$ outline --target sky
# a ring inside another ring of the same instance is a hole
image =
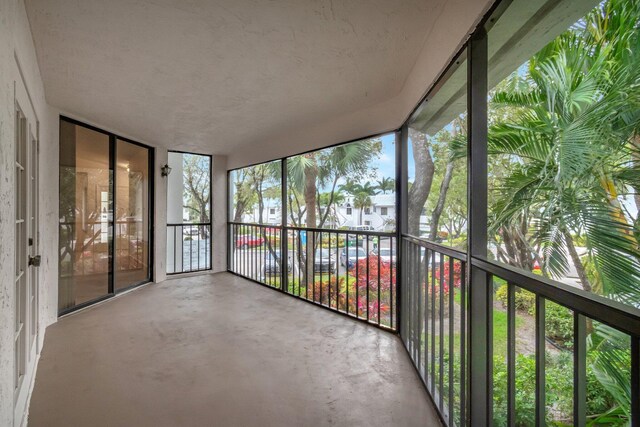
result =
[[[380,181],[383,178],[391,178],[395,180],[396,176],[395,164],[396,150],[394,133],[389,133],[380,137],[382,144],[381,153],[377,159],[372,160],[371,165],[372,169],[375,169],[370,176],[361,177],[360,183]],[[410,149],[409,152],[409,163],[408,167],[409,171],[409,176],[413,178],[414,172],[413,156]],[[328,191],[331,189],[327,188],[325,189],[321,189],[321,191]],[[344,178],[339,183],[344,183]]]
[[[382,142],[382,151],[380,157],[377,161],[375,166],[377,167],[376,176],[375,180],[379,180],[382,178],[390,178],[395,179],[396,175],[395,170],[395,134],[391,133],[383,136],[380,138]]]

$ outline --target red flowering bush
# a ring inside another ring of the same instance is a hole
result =
[[[445,262],[442,271],[443,275],[441,277],[441,270],[439,266],[435,269],[435,292],[438,293],[440,292],[440,281],[443,280],[444,281],[443,286],[444,294],[448,295],[450,286],[450,282],[451,278],[450,273],[450,262]],[[462,263],[458,261],[454,260],[453,265],[453,284],[454,288],[460,288],[462,281]],[[428,288],[430,293],[431,289],[429,284]]]
[[[384,261],[381,257],[378,269],[378,257],[370,256],[366,259],[360,260],[357,264],[357,268],[353,268],[344,276],[337,278],[333,276],[330,281],[328,275],[320,280],[315,280],[312,286],[304,290],[301,296],[330,307],[363,318],[367,318],[367,308],[369,320],[376,323],[379,321],[382,325],[391,326],[392,305],[395,312],[396,288],[396,269],[388,260]],[[370,271],[367,277],[367,262]]]

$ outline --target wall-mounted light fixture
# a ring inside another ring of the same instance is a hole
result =
[[[165,165],[161,167],[161,176],[164,177],[168,177],[171,172],[172,168],[167,165],[169,164],[165,164]]]

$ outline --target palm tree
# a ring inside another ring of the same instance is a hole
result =
[[[528,216],[534,240],[542,246],[544,264],[550,274],[557,277],[565,275],[569,268],[568,253],[578,272],[584,290],[592,291],[592,287],[572,237],[576,233],[585,233],[588,253],[593,259],[602,280],[602,293],[623,300],[640,295],[640,262],[633,226],[628,223],[622,211],[618,197],[639,184],[640,169],[629,160],[636,148],[628,143],[638,126],[640,100],[638,58],[627,57],[624,64],[613,61],[600,33],[590,31],[593,17],[587,19],[584,29],[575,29],[563,34],[532,58],[525,76],[515,73],[510,77],[519,81],[516,86],[509,82],[508,87],[524,87],[524,90],[497,90],[491,101],[496,107],[509,107],[515,113],[509,123],[497,123],[490,126],[489,145],[490,155],[512,157],[511,171],[497,190],[501,195],[495,205],[493,227],[494,235],[500,228],[520,225],[523,213]],[[600,55],[592,56],[585,53],[594,51]]]
[[[339,189],[343,192],[352,196],[356,194],[359,187],[358,183],[351,179],[347,179],[345,183],[339,186]]]
[[[350,183],[350,190],[353,197],[353,203],[355,208],[360,209],[359,221],[359,225],[362,225],[362,218],[364,209],[372,206],[371,196],[378,194],[377,187],[368,182],[364,184],[354,183]]]
[[[395,189],[395,179],[388,177],[383,177],[383,178],[377,181],[376,187],[382,194],[386,194],[388,192],[386,191],[393,192]]]
[[[362,225],[363,210],[368,207],[371,207],[372,203],[370,195],[365,192],[359,192],[354,195],[353,202],[354,208],[360,209],[359,220],[359,224],[357,225]]]
[[[353,195],[352,191],[346,189],[345,184],[337,185],[340,180],[352,176],[362,176],[369,172],[371,161],[381,149],[381,144],[379,140],[373,139],[356,142],[298,156],[288,159],[288,171],[289,185],[304,195],[307,220],[306,223],[307,227],[322,227],[332,206],[335,202],[336,193],[340,190]],[[328,188],[327,206],[322,214],[317,207],[319,188]],[[347,185],[353,181],[347,180]],[[319,217],[319,221],[315,220]]]
[[[338,146],[332,148],[309,153],[288,159],[287,164],[289,185],[294,192],[301,193],[304,197],[304,208],[306,219],[306,226],[310,228],[321,228],[327,220],[332,206],[335,202],[335,196],[338,189],[338,182],[349,175],[362,176],[368,171],[370,160],[381,150],[381,142],[377,139],[371,139]],[[314,233],[308,231],[307,236],[306,255],[298,254],[300,264],[305,266],[305,280],[313,277],[313,263],[306,263],[304,259],[311,259],[317,242]],[[323,187],[330,187],[326,211],[321,212],[318,205],[319,195],[319,189]]]
[[[632,0],[609,0],[602,3],[574,27],[549,44],[529,61],[527,73],[514,73],[504,87],[498,88],[491,101],[494,107],[509,108],[509,123],[495,123],[489,129],[489,148],[491,157],[511,159],[509,171],[502,181],[492,215],[493,235],[503,228],[520,229],[519,239],[532,246],[540,246],[546,270],[553,276],[565,275],[569,266],[566,252],[577,269],[582,287],[634,306],[640,298],[640,253],[638,249],[637,224],[631,224],[619,196],[637,194],[640,187],[640,131],[640,56],[637,49],[639,42],[640,2]],[[628,336],[607,326],[594,324],[588,342],[594,355],[591,366],[598,379],[620,405],[615,410],[627,421],[630,415],[631,401],[628,379],[622,372],[631,365]],[[588,258],[596,268],[596,278],[588,276],[574,243],[574,233],[584,234]]]

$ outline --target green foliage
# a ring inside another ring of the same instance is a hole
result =
[[[547,401],[546,422],[551,425],[570,425],[573,417],[573,383],[572,356],[570,352],[563,351],[559,353],[546,353],[546,360],[545,388]],[[535,404],[536,364],[534,355],[517,354],[516,359],[516,426],[527,426],[535,424]],[[594,370],[589,363],[587,369],[587,412],[594,421],[600,418],[595,414],[603,414],[616,404],[613,397],[598,380]],[[497,355],[494,359],[494,426],[507,426],[507,376],[506,363],[503,357]],[[609,425],[624,425],[626,421],[623,417],[615,416],[608,416]]]
[[[382,141],[377,138],[372,138],[325,149],[292,157],[287,160],[288,178],[288,191],[290,195],[289,205],[290,215],[298,221],[302,220],[303,216],[312,209],[316,211],[318,220],[314,226],[322,227],[332,213],[332,207],[336,205],[341,197],[340,192],[352,194],[344,185],[340,186],[337,184],[343,180],[355,182],[370,176],[377,169],[371,163],[379,156],[382,150]],[[317,201],[314,206],[310,205],[309,195],[316,194]],[[328,189],[324,197],[319,195],[319,189]],[[391,182],[386,182],[383,184],[387,189]],[[365,183],[370,188],[377,188],[369,183]],[[295,224],[304,226],[310,224]]]
[[[588,348],[589,362],[599,384],[604,388],[611,397],[611,402],[602,405],[604,409],[608,409],[617,404],[618,409],[618,416],[629,419],[631,407],[630,372],[631,366],[630,341],[629,336],[608,326],[594,322],[594,331],[587,340]],[[606,417],[610,418],[611,414],[607,412]]]
[[[211,166],[209,156],[198,155],[186,153],[182,154],[183,164],[183,180],[184,184],[183,193],[184,208],[190,209],[190,214],[195,216],[195,220],[199,222],[208,222],[210,218],[210,204],[211,196],[210,188],[211,184],[210,180]]]
[[[376,182],[376,189],[383,194],[385,194],[388,192],[394,193],[395,189],[395,179],[388,177],[384,177]]]
[[[574,322],[572,312],[566,308],[553,302],[547,301],[545,307],[545,322],[546,336],[554,341],[559,345],[565,348],[573,348],[573,330]]]
[[[491,98],[489,141],[490,159],[489,187],[495,189],[490,196],[491,237],[506,229],[518,231],[516,226],[525,219],[527,249],[540,255],[543,271],[555,277],[565,276],[572,264],[583,265],[586,278],[580,278],[584,288],[635,306],[640,296],[640,258],[637,228],[638,218],[626,211],[620,197],[638,195],[640,184],[640,57],[637,47],[640,42],[640,2],[629,0],[608,0],[602,2],[582,20],[550,43],[507,79],[497,86]],[[591,330],[587,380],[589,413],[598,415],[591,418],[589,423],[607,425],[624,424],[628,419],[630,405],[628,336],[600,325]],[[548,302],[546,313],[546,334],[564,347],[571,347],[572,319],[570,311]],[[570,256],[571,244],[588,249],[580,263],[570,262]],[[506,289],[498,289],[496,299],[506,302]]]
[[[639,39],[636,24],[640,15],[639,3],[629,0],[609,0],[594,10],[580,23],[551,42],[494,92],[491,100],[492,108],[499,111],[489,129],[489,151],[492,159],[508,159],[507,174],[501,177],[494,188],[498,196],[492,208],[492,228],[496,230],[520,222],[524,211],[533,227],[528,237],[531,247],[539,247],[544,261],[543,268],[556,278],[566,274],[570,264],[567,256],[568,240],[578,230],[602,278],[602,293],[634,302],[640,290],[640,264],[637,243],[633,238],[633,225],[628,223],[621,210],[619,196],[633,193],[640,182],[640,164],[628,160],[638,156],[638,145],[629,143],[640,127],[640,56],[633,47],[638,45]]]
[[[515,292],[515,305],[517,310],[531,314],[533,314],[535,309],[535,294],[521,289]],[[508,288],[506,284],[502,285],[496,290],[495,297],[496,300],[502,303],[503,307],[507,308],[508,302]]]
[[[586,255],[581,258],[581,262],[584,264],[585,272],[592,286],[592,290],[596,293],[601,294],[603,290],[602,280],[596,264],[594,261],[592,256]]]

